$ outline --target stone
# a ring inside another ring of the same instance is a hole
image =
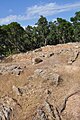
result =
[[[41,58],[33,58],[32,61],[33,64],[37,64],[43,61]]]
[[[46,115],[45,114],[44,110],[41,109],[43,108],[39,109],[41,108],[37,109],[37,115],[35,119],[38,120],[48,120]]]
[[[12,111],[11,108],[7,107],[3,105],[0,105],[0,120],[10,120],[10,115]]]
[[[54,74],[53,75],[53,79],[56,86],[58,86],[60,79],[60,75],[56,73]]]
[[[52,52],[47,54],[46,53],[45,57],[48,58],[54,55],[54,53]]]
[[[18,95],[22,95],[22,93],[19,87],[18,89],[16,86],[13,86],[12,88],[14,92]]]
[[[43,71],[43,69],[37,69],[34,71],[34,75],[38,75],[39,76]]]
[[[8,66],[5,68],[9,71],[10,70],[11,71],[17,68],[17,65],[10,65],[12,66]]]
[[[22,72],[17,69],[16,69],[12,71],[12,74],[20,75],[20,72]]]
[[[45,80],[50,80],[54,85],[58,86],[60,79],[60,75],[56,73],[48,73],[42,76]]]
[[[13,109],[14,108],[16,104],[13,99],[8,97],[9,96],[4,96],[6,97],[2,97],[0,100],[0,120],[11,120],[12,113]]]
[[[34,72],[34,73],[33,77],[36,78],[40,77],[44,79],[45,80],[50,80],[54,85],[58,86],[60,79],[60,75],[58,73],[54,73],[47,71],[49,70],[43,69],[36,69]]]
[[[18,75],[20,75],[21,71],[22,73],[24,68],[19,67],[21,66],[16,65],[12,65],[10,66],[1,66],[0,69],[0,73],[4,75],[5,74],[9,74],[7,73]]]
[[[13,91],[13,93],[14,91],[16,95],[21,96],[26,94],[27,92],[27,86],[21,87],[17,87],[13,85],[12,89]]]
[[[42,77],[46,74],[46,70],[42,69],[36,69],[34,72],[34,73],[33,77],[36,78],[41,77],[44,78]]]

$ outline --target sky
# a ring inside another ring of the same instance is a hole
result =
[[[60,17],[64,19],[70,20],[70,17],[74,17],[75,13],[75,12],[80,11],[80,0],[0,0],[0,25],[12,23],[10,22],[17,22],[21,24],[21,26],[26,27],[28,25],[34,25],[38,20],[40,16],[41,15],[42,15],[47,18],[48,21],[53,21],[57,18]]]

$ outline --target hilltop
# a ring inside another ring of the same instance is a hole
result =
[[[0,61],[0,119],[3,120],[80,120],[80,73],[79,75],[80,69],[80,43],[76,42],[74,43],[60,44],[53,46],[55,45],[48,45],[35,50],[26,52],[27,53],[22,53],[11,55],[5,58]]]

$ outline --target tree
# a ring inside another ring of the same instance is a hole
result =
[[[74,30],[74,37],[73,35],[74,41],[76,41],[80,42],[80,11],[78,12],[76,12],[74,17],[70,17],[72,18],[70,19],[72,23]]]
[[[7,39],[8,35],[7,37],[7,32],[5,30],[4,31],[0,25],[0,55],[6,55],[7,51],[9,50],[8,45]]]
[[[57,37],[56,28],[57,28],[55,23],[53,22],[49,22],[49,32],[47,38],[47,44],[51,45],[55,45],[59,43],[57,39]]]
[[[41,16],[36,24],[37,25],[33,27],[29,25],[28,25],[25,30],[21,26],[19,23],[15,22],[13,22],[7,25],[4,25],[0,26],[0,54],[2,55],[8,56],[10,54],[22,52],[26,52],[26,51],[35,49],[48,44],[50,45],[54,45],[59,44],[70,42],[76,42],[76,41],[80,42],[80,11],[78,12],[76,12],[74,17],[71,18],[71,22],[70,22],[66,20],[61,18],[57,18],[57,20],[53,22],[48,22],[46,18],[42,16]]]
[[[34,49],[34,42],[32,37],[33,31],[33,27],[29,25],[28,25],[25,30],[26,32],[26,40],[25,41],[26,45],[25,43],[26,47],[25,45],[26,49],[30,50]]]
[[[6,31],[8,36],[7,43],[8,41],[8,45],[10,49],[9,51],[12,53],[23,52],[24,50],[23,46],[24,42],[24,37],[23,39],[25,31],[24,30],[21,26],[19,26],[21,25],[16,22],[13,22],[7,25],[2,26],[2,29]]]
[[[57,18],[56,25],[57,29],[56,27],[57,31],[57,38],[59,41],[59,43],[64,43],[71,42],[73,40],[71,38],[73,34],[73,29],[72,24],[64,19],[60,18]]]
[[[47,37],[49,32],[49,28],[47,19],[45,17],[41,16],[40,17],[37,23],[36,22],[37,28],[37,30],[39,37],[40,35],[41,43],[42,46],[47,45]]]

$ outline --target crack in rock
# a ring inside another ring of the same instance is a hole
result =
[[[80,92],[80,90],[77,91],[67,96],[64,100],[64,102],[60,111],[60,114],[65,110],[68,99],[74,95]]]

